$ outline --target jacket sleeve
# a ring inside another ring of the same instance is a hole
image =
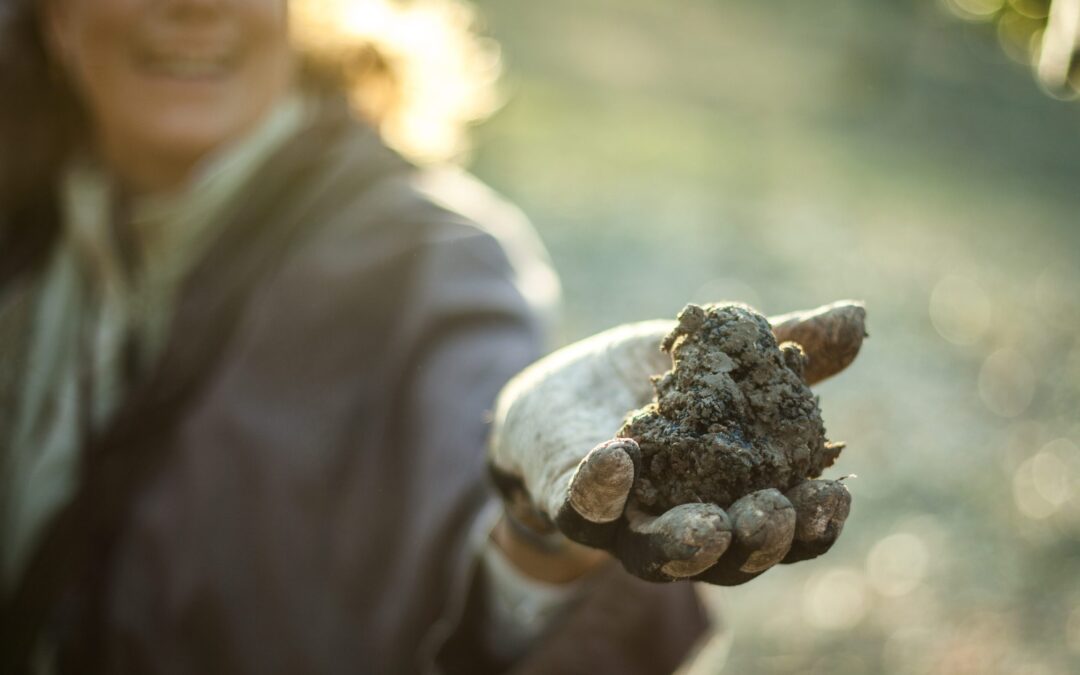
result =
[[[458,577],[451,581],[443,616],[450,637],[439,649],[439,664],[444,671],[467,673],[498,672],[531,673],[574,672],[667,673],[678,667],[707,626],[705,614],[691,584],[655,585],[637,580],[614,566],[583,582],[530,647],[513,662],[500,661],[490,641],[501,632],[493,629],[487,596],[494,592],[489,572],[477,563],[481,551],[475,540],[459,551]],[[543,279],[542,274],[521,275],[514,263],[513,229],[506,228],[502,239],[477,231],[445,241],[434,250],[427,283],[440,288],[430,294],[438,308],[453,308],[450,312],[435,311],[432,315],[445,317],[424,333],[437,337],[425,358],[421,383],[423,419],[448,420],[434,429],[455,425],[466,435],[451,444],[477,456],[479,473],[488,430],[486,421],[497,392],[506,381],[539,355],[538,309],[527,299],[545,296],[544,290],[521,288],[527,279]],[[500,508],[484,482],[488,508],[478,512],[480,534],[490,531],[492,507]],[[442,439],[432,437],[420,444],[437,449]],[[431,433],[432,427],[423,426],[417,433]]]

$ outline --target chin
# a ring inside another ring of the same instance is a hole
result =
[[[185,166],[190,170],[196,170],[199,163],[242,137],[258,118],[233,120],[203,114],[198,116],[192,115],[175,115],[142,129],[143,147],[153,148],[158,157],[179,167]]]

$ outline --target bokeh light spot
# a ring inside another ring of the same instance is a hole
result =
[[[1014,475],[1013,485],[1014,497],[1017,507],[1025,516],[1035,519],[1042,519],[1051,516],[1069,499],[1071,490],[1071,480],[1069,468],[1066,464],[1056,453],[1055,449],[1057,442],[1052,442],[1041,451],[1020,465]]]
[[[997,24],[998,39],[1006,55],[1021,64],[1028,64],[1036,47],[1036,36],[1041,34],[1045,21],[1024,16],[1018,13],[1010,12],[1003,16]]]
[[[993,412],[1004,417],[1015,417],[1021,415],[1029,406],[1034,396],[1036,385],[1036,378],[1030,362],[1025,356],[1012,349],[1002,349],[991,354],[984,362],[978,378],[978,389],[980,397],[986,406]]]
[[[969,345],[975,343],[984,335],[990,324],[992,309],[990,301],[985,293],[973,280],[957,275],[948,275],[939,282],[930,294],[929,311],[932,323],[937,331],[944,339],[959,345]]]
[[[994,17],[1002,8],[1004,4],[1004,0],[945,0],[945,4],[952,12],[961,17],[966,19],[981,20],[988,20]]]
[[[862,620],[867,610],[867,594],[865,578],[859,570],[851,568],[834,568],[817,574],[807,582],[803,597],[804,616],[809,624],[817,628],[831,630],[844,630],[852,628]]]
[[[897,533],[886,537],[874,545],[867,558],[867,573],[871,586],[880,594],[890,597],[896,597],[908,594],[917,588],[922,582],[925,576],[929,560],[929,554],[925,543],[916,535],[909,533]]]
[[[1043,19],[1047,17],[1050,3],[1049,0],[1009,0],[1009,3],[1015,12],[1028,18],[1035,19]]]

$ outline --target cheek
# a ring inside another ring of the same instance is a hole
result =
[[[84,0],[73,0],[64,5],[54,32],[54,48],[71,82],[95,118],[113,108],[118,99],[123,97],[128,88],[125,82],[124,44],[132,19],[132,7],[112,0],[102,0],[98,5]]]

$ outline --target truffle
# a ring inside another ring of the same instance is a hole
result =
[[[631,495],[643,510],[659,513],[682,503],[711,502],[726,508],[742,496],[769,487],[784,492],[807,479],[816,477],[834,461],[844,445],[827,441],[818,401],[803,378],[807,358],[797,342],[778,343],[766,318],[743,304],[702,305],[687,305],[678,316],[678,324],[663,342],[662,349],[673,357],[673,369],[652,379],[656,397],[649,405],[628,414],[617,436],[635,439],[641,450],[641,466]]]

